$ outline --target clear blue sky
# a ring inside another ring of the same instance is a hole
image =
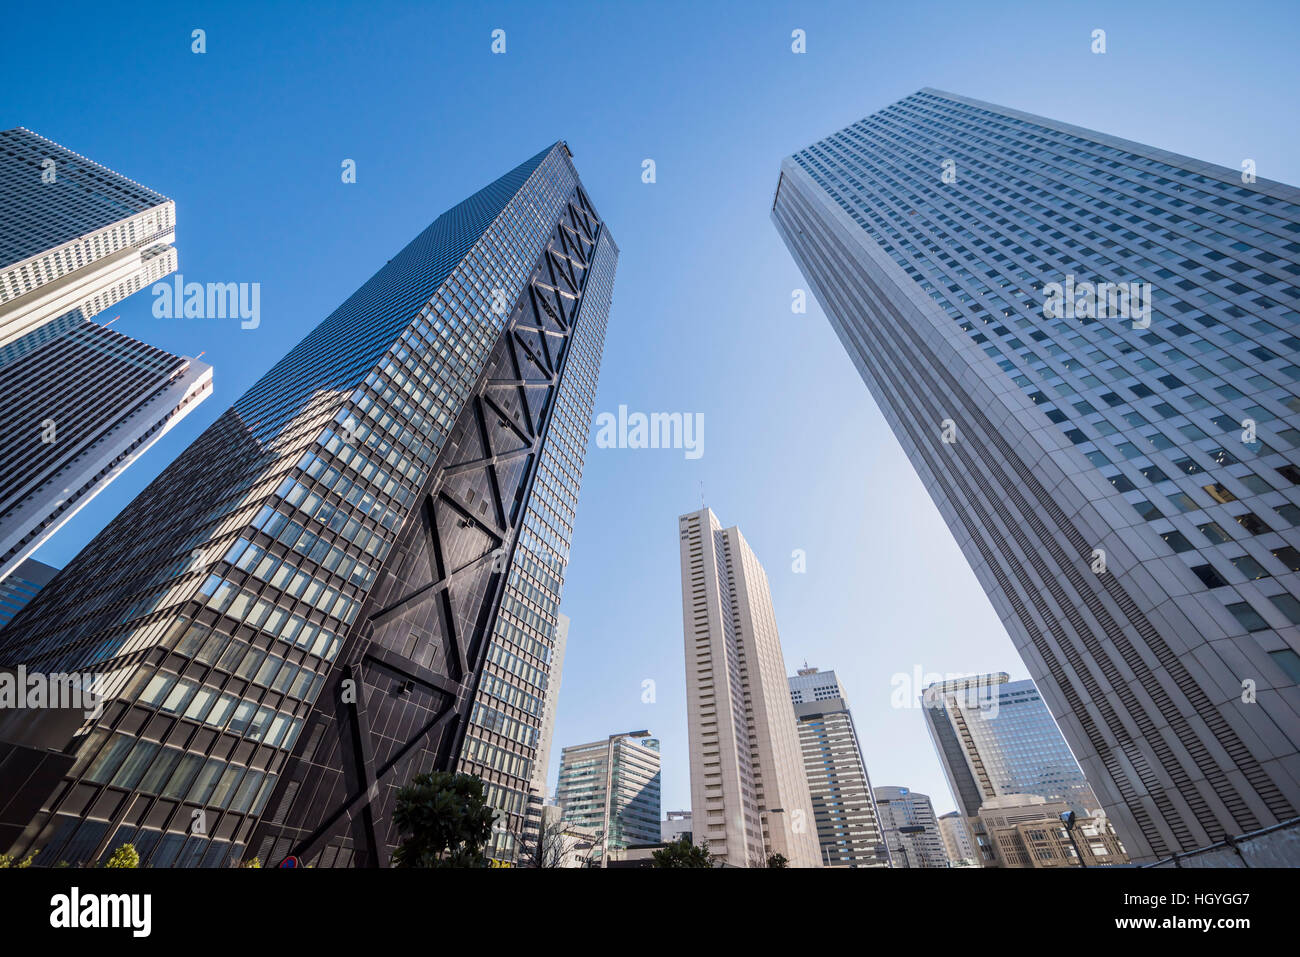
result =
[[[181,270],[188,280],[261,282],[262,327],[242,332],[233,320],[154,320],[147,291],[109,311],[119,331],[214,364],[217,392],[37,554],[62,565],[267,368],[440,212],[556,139],[568,140],[587,189],[622,248],[596,409],[705,413],[705,455],[690,462],[674,451],[589,449],[563,609],[573,620],[556,731],[557,747],[646,726],[663,739],[665,809],[690,806],[676,518],[705,499],[726,524],[738,524],[768,569],[787,662],[835,669],[847,687],[874,783],[930,792],[940,813],[953,805],[917,710],[891,708],[891,675],[910,672],[1026,671],[989,604],[816,304],[803,317],[790,313],[791,290],[805,285],[767,218],[780,158],[925,85],[951,90],[1228,165],[1255,158],[1261,176],[1299,183],[1298,4],[1291,2],[913,3],[756,4],[205,4],[192,14],[162,4],[61,4],[53,15],[29,18],[0,61],[0,128],[24,125],[175,199]],[[1089,52],[1092,29],[1107,30],[1107,54]],[[357,160],[358,184],[339,182],[344,158]],[[207,54],[190,53],[192,29],[207,30]],[[507,54],[490,53],[492,29],[507,30]],[[790,52],[792,29],[807,31],[807,54]],[[641,183],[642,159],[657,161],[657,183]],[[806,550],[807,574],[792,574],[790,553]],[[656,681],[657,702],[641,703],[644,679]]]

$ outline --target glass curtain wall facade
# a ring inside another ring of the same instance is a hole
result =
[[[19,564],[12,574],[0,582],[0,628],[8,623],[57,573],[58,569],[35,560],[29,559]]]
[[[1300,189],[962,96],[926,88],[784,160],[772,211],[776,226],[989,595],[1092,786],[1135,860],[1165,856],[1293,818],[1300,806],[1300,429],[1300,287]]]
[[[0,633],[0,664],[95,672],[108,699],[102,716],[49,746],[73,757],[71,768],[10,845],[40,851],[39,863],[94,861],[131,840],[148,866],[219,866],[257,853],[269,864],[291,853],[321,865],[387,865],[397,840],[391,824],[393,793],[418,772],[455,768],[470,739],[494,804],[518,818],[533,751],[584,444],[575,440],[594,388],[618,250],[586,197],[565,144],[556,143],[442,215],[313,330],[207,430]],[[564,452],[558,461],[544,456],[553,436]]]
[[[1005,673],[931,684],[923,695],[924,716],[955,797],[965,817],[976,817],[979,806],[987,798],[1029,793],[1068,804],[1080,817],[1092,816],[1099,804],[1032,680],[1010,681]],[[992,696],[976,703],[965,692],[972,686],[992,692]],[[970,795],[978,796],[972,807]]]
[[[658,739],[618,738],[614,740],[567,747],[562,750],[556,797],[564,821],[588,829],[598,836],[597,857],[607,849],[625,848],[630,845],[659,843],[661,828],[661,763]],[[608,835],[605,839],[607,799],[608,803]]]

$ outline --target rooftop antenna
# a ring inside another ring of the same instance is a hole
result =
[[[703,510],[705,506],[704,491],[704,484],[702,480],[699,482],[700,490],[700,494],[701,510]]]

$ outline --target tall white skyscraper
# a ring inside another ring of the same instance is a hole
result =
[[[1137,862],[1161,859],[1294,819],[1300,812],[1300,342],[1300,188],[953,93],[925,88],[796,153],[782,164],[772,213],[779,232],[993,604],[1100,801]]]
[[[77,318],[89,318],[178,268],[174,245],[175,202],[27,129],[18,128],[0,132],[0,347],[8,346],[53,322],[73,324]],[[57,324],[42,334],[59,335],[63,329]]]
[[[805,667],[788,679],[814,812],[817,834],[824,866],[868,867],[889,865],[888,849],[882,836],[868,773],[844,690],[834,672]]]
[[[767,575],[737,527],[723,529],[713,512],[706,508],[679,517],[693,828],[695,843],[707,841],[711,851],[729,866],[764,866],[770,855],[781,854],[795,867],[820,867],[820,851]]]

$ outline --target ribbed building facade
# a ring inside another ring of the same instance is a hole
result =
[[[695,843],[705,843],[725,865],[739,867],[765,866],[770,855],[781,854],[795,867],[821,866],[816,827],[770,592],[763,568],[736,526],[724,529],[712,511],[706,508],[679,518],[693,832]]]
[[[1001,617],[1101,803],[1135,860],[1150,860],[1288,820],[1300,812],[1300,429],[1300,287],[1300,189],[1230,169],[958,95],[923,89],[784,160],[771,214],[785,242]]]
[[[88,319],[147,285],[176,270],[175,203],[160,194],[28,130],[17,128],[0,132],[0,288],[0,358],[6,357],[6,349],[52,322],[73,314]],[[45,330],[47,338],[58,327]]]
[[[0,434],[10,437],[0,448],[0,579],[12,571],[149,448],[213,393],[212,368],[205,363],[165,352],[80,317],[65,333],[41,343],[0,368]]]
[[[870,780],[844,689],[834,672],[805,667],[788,678],[821,853],[823,866],[860,867],[884,867],[889,865],[888,847],[882,835]]]
[[[0,132],[0,433],[7,437],[0,455],[0,581],[6,577],[130,464],[212,393],[212,370],[207,364],[159,350],[88,320],[92,316],[176,269],[175,206],[169,199],[32,132],[19,128]]]
[[[0,807],[0,844],[41,851],[41,862],[96,860],[130,840],[149,866],[218,865],[256,855],[271,864],[289,855],[324,866],[386,866],[400,837],[391,821],[395,791],[422,771],[466,769],[483,777],[500,822],[492,853],[508,858],[521,831],[543,713],[564,572],[618,249],[583,191],[566,146],[558,142],[443,214],[313,330],[208,429],[49,584],[0,636],[0,665],[96,671],[108,693],[104,715],[38,752],[64,754],[72,764],[26,823]]]

